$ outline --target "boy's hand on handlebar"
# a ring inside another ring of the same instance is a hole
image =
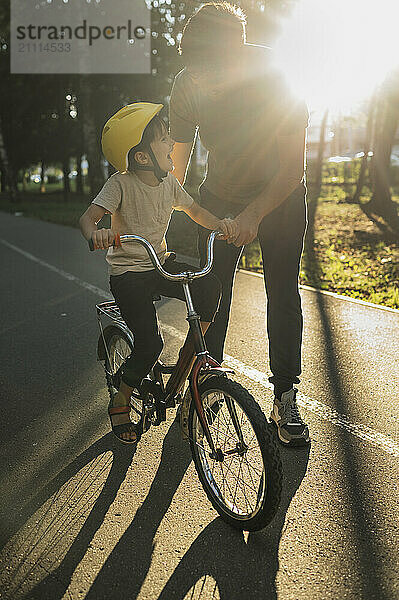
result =
[[[93,232],[91,237],[91,241],[93,245],[93,250],[102,249],[106,249],[112,246],[121,246],[120,238],[119,234],[115,234],[111,229],[102,228]]]
[[[225,240],[229,243],[234,242],[238,234],[238,229],[235,221],[229,218],[225,218],[220,220],[219,225],[219,229],[221,233],[218,238]]]

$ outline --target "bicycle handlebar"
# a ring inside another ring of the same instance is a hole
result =
[[[203,269],[199,271],[190,271],[174,274],[168,272],[164,270],[154,249],[150,242],[141,236],[127,234],[120,236],[120,242],[128,242],[133,241],[141,244],[145,248],[154,267],[164,278],[173,281],[183,281],[189,279],[193,279],[202,277],[206,275],[211,271],[213,264],[213,249],[215,238],[220,235],[220,231],[212,231],[209,236],[207,242],[207,262]],[[90,250],[94,250],[93,240],[92,242],[91,238],[88,242]]]

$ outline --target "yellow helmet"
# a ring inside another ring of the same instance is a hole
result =
[[[126,106],[121,109],[110,118],[104,126],[102,133],[102,150],[105,157],[118,171],[122,172],[127,169],[127,157],[129,150],[140,143],[144,130],[153,117],[163,108],[163,104],[155,104],[147,102],[137,102]]]

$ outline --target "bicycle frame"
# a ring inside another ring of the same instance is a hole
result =
[[[212,452],[216,456],[217,449],[215,447],[213,440],[204,412],[199,391],[199,385],[201,374],[219,374],[233,373],[233,371],[224,368],[214,359],[210,355],[207,349],[205,340],[200,323],[200,317],[196,312],[193,305],[189,283],[191,278],[188,276],[186,281],[183,281],[183,287],[187,309],[187,319],[194,344],[196,358],[189,375],[189,383],[192,400],[205,435]],[[176,376],[177,380],[173,388],[167,391],[170,396],[174,395],[184,382],[183,379],[183,373],[174,370],[172,375]]]

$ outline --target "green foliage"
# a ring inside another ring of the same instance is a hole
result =
[[[342,188],[337,186],[333,187],[325,185],[323,189],[323,194],[318,203],[313,230],[309,227],[301,265],[300,282],[304,284],[399,309],[399,241],[385,238],[381,232],[362,212],[358,206],[341,203]],[[263,272],[259,244],[255,241],[247,247],[240,266],[248,269]],[[370,193],[363,200],[370,199]],[[399,197],[394,196],[397,202]]]

